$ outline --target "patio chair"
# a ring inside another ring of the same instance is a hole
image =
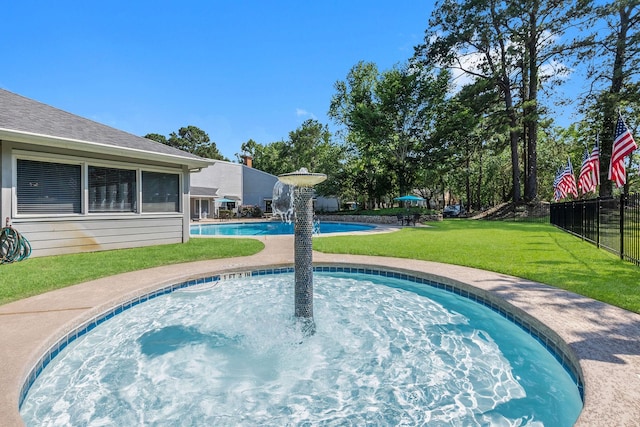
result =
[[[404,215],[402,214],[398,214],[396,215],[397,217],[398,222],[400,225],[404,225]]]
[[[414,213],[412,219],[413,224],[414,226],[418,223],[419,223],[421,218],[421,214],[419,213]]]

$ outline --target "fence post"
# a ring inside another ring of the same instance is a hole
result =
[[[581,219],[581,232],[580,232],[583,242],[585,239],[586,231],[587,227],[586,220],[587,216],[586,207],[586,200],[585,202],[583,199],[581,208],[582,212]]]
[[[601,199],[598,195],[596,203],[596,244],[597,248],[600,248],[600,223]]]
[[[620,196],[620,224],[619,228],[620,232],[620,259],[624,260],[624,211],[625,195],[623,192]]]

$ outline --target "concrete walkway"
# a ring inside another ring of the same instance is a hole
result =
[[[458,266],[404,259],[314,253],[314,264],[344,264],[380,267],[397,271],[413,272],[422,276],[438,278],[438,282],[454,284],[459,287],[473,287],[488,298],[510,304],[513,311],[533,317],[540,330],[565,341],[557,344],[568,351],[582,370],[585,387],[585,406],[576,426],[640,426],[640,315],[541,284],[509,276]],[[0,426],[23,426],[18,411],[19,392],[29,372],[51,345],[79,325],[118,304],[169,284],[225,272],[254,270],[261,267],[288,266],[293,265],[293,236],[266,236],[259,239],[265,243],[265,250],[250,257],[197,262],[163,267],[122,274],[77,285],[0,306]]]

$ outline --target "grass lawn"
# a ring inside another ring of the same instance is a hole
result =
[[[0,305],[55,289],[115,274],[164,265],[193,261],[251,255],[260,251],[265,247],[262,242],[252,239],[219,239],[191,238],[187,244],[177,244],[57,256],[32,258],[11,264],[0,265]]]
[[[551,285],[636,312],[640,314],[640,267],[622,261],[614,255],[548,224],[513,222],[462,220],[447,220],[428,224],[432,227],[404,228],[398,232],[363,236],[340,236],[314,239],[314,249],[323,252],[385,256],[418,259],[468,266],[516,276]]]
[[[548,284],[640,313],[640,267],[622,261],[614,255],[547,224],[461,220],[447,220],[436,223],[430,223],[431,227],[409,227],[393,233],[359,236],[320,237],[314,239],[314,249],[325,252],[401,257],[464,265],[521,277]],[[0,304],[86,281],[119,273],[175,263],[249,255],[257,253],[265,246],[255,239],[203,239],[193,238],[186,244],[167,245],[110,251],[28,259],[14,264],[0,265]]]

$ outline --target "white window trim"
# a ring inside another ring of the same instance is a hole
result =
[[[184,214],[183,188],[184,184],[184,173],[182,169],[156,166],[148,166],[123,162],[100,159],[91,159],[65,155],[19,150],[13,150],[12,155],[12,216],[17,219],[66,218],[89,218],[104,217],[105,219],[121,217],[152,216],[175,216]],[[82,186],[81,195],[81,213],[65,214],[19,214],[17,197],[17,159],[53,163],[80,165]],[[90,213],[88,207],[89,203],[88,166],[123,169],[135,171],[137,183],[136,196],[136,212],[94,212]],[[165,173],[178,175],[179,197],[179,212],[142,212],[142,171]]]
[[[83,216],[86,212],[85,207],[85,199],[83,199],[85,187],[84,167],[81,159],[57,155],[45,155],[38,153],[30,152],[14,151],[12,154],[12,214],[14,218],[49,218],[54,217],[59,218],[75,218]],[[78,165],[81,169],[82,192],[81,197],[81,213],[51,214],[22,214],[18,213],[17,184],[17,166],[18,160],[25,160],[52,163],[57,163],[71,165]]]
[[[178,212],[146,212],[147,215],[170,215],[185,214],[183,196],[184,176],[182,172],[176,169],[162,168],[153,168],[155,167],[147,168],[145,167],[138,170],[138,181],[139,187],[138,192],[139,200],[138,209],[143,216],[145,213],[141,206],[143,205],[142,198],[142,186],[143,188],[142,175],[143,172],[152,172],[172,174],[178,174],[178,188],[179,194],[178,198],[179,208]]]

